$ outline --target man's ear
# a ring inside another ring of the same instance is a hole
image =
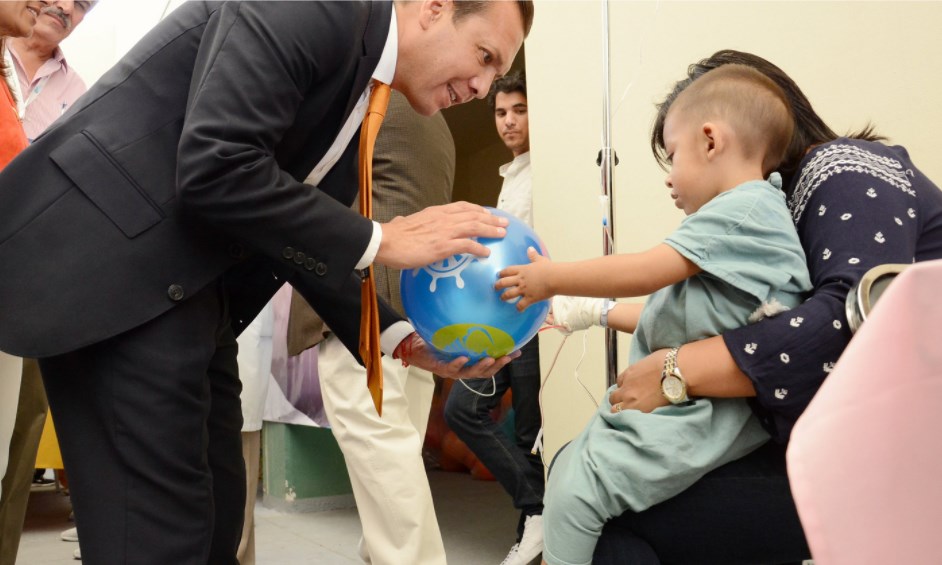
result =
[[[420,24],[424,30],[429,28],[434,22],[439,20],[447,14],[450,8],[451,0],[426,0],[422,3],[420,17]]]

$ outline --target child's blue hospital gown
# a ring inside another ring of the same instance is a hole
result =
[[[613,415],[607,395],[583,432],[558,455],[551,472],[544,501],[545,560],[552,565],[579,565],[589,563],[604,523],[628,510],[640,511],[675,496],[713,469],[747,454],[770,439],[743,399],[698,399],[692,405],[660,407],[649,414],[627,409]],[[787,308],[797,306],[811,286],[805,258],[782,192],[767,181],[751,181],[719,195],[688,217],[665,242],[701,268],[703,273],[652,294],[647,300],[631,345],[630,363],[636,362],[653,351],[681,345],[745,325],[750,315],[765,303],[777,301]],[[678,363],[683,368],[683,350]]]

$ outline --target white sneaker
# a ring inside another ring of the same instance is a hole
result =
[[[508,554],[500,565],[527,565],[536,558],[541,555],[543,548],[543,540],[542,519],[542,515],[533,515],[526,517],[524,525],[524,531],[520,542],[514,545]]]
[[[77,542],[79,540],[77,532],[77,528],[73,527],[61,532],[60,537],[63,541]]]
[[[80,548],[76,548],[73,553],[73,558],[76,560],[82,560]]]

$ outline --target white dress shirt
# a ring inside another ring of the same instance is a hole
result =
[[[532,180],[530,166],[530,158],[529,151],[516,156],[512,162],[502,165],[499,169],[499,173],[504,179],[497,203],[497,208],[513,215],[526,223],[529,227],[533,228],[532,201]]]
[[[374,80],[391,85],[395,73],[398,51],[398,42],[396,10],[394,6],[391,12],[391,21],[387,38],[381,57],[372,75],[373,79],[358,99],[357,103],[329,149],[304,181],[316,187],[337,162],[361,126],[367,110]],[[397,322],[381,333],[381,348],[384,353],[391,354],[399,343],[414,330],[408,322]],[[356,265],[357,270],[364,268],[372,263],[379,249],[382,238],[382,230],[380,224],[374,221],[372,237],[363,255]]]

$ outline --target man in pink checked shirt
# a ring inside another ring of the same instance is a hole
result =
[[[86,85],[73,68],[69,66],[59,45],[81,23],[85,16],[96,4],[97,0],[56,0],[45,2],[32,35],[27,38],[18,38],[10,42],[10,49],[20,88],[19,101],[23,109],[23,124],[28,138],[31,142],[67,110],[86,90]]]
[[[84,81],[67,62],[59,44],[71,34],[98,0],[44,0],[32,36],[25,38],[17,38],[7,43],[12,63],[9,67],[15,71],[16,77],[12,82],[19,86],[16,96],[27,138],[31,142],[65,112],[87,90]],[[10,464],[2,481],[2,497],[0,501],[0,565],[12,565],[15,561],[26,512],[31,484],[34,478],[34,467],[48,407],[39,369],[35,360],[25,359],[14,430],[10,443]],[[63,532],[63,539],[77,539],[73,529]]]

